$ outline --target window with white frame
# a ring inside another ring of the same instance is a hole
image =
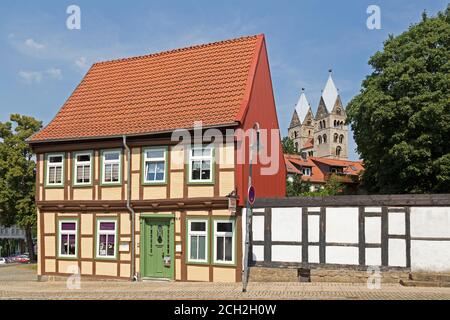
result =
[[[189,161],[190,171],[190,181],[195,182],[212,182],[213,154],[213,147],[208,147],[203,146],[199,147],[192,147],[190,151],[190,157]]]
[[[59,220],[59,256],[64,257],[76,257],[77,253],[77,227],[78,223],[77,220]]]
[[[235,224],[233,220],[215,220],[214,223],[214,263],[223,263],[232,264],[234,263],[235,247],[235,234],[234,230]]]
[[[120,174],[121,160],[120,151],[117,150],[113,151],[103,151],[103,162],[102,175],[103,179],[102,183],[106,184],[111,183],[120,183]]]
[[[97,220],[97,257],[102,258],[115,258],[116,254],[116,220]]]
[[[208,242],[207,244],[208,225],[207,220],[188,220],[188,245],[189,251],[188,256],[188,260],[192,262],[207,262],[207,256]]]
[[[311,176],[311,168],[309,167],[302,167],[302,174],[305,176]]]
[[[47,160],[47,185],[63,185],[63,164],[64,158],[63,154],[60,154],[56,155],[48,155]]]
[[[77,153],[75,154],[74,165],[75,168],[74,177],[75,184],[78,185],[90,184],[91,182],[91,153],[86,152],[88,153]]]
[[[166,162],[166,148],[150,148],[144,150],[144,183],[152,183],[165,182],[165,178],[166,172],[165,174]]]

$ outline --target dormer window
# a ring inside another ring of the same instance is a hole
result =
[[[302,174],[305,176],[311,176],[311,168],[309,167],[303,167],[302,170]]]

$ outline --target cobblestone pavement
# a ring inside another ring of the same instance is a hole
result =
[[[312,283],[249,283],[247,294],[241,292],[241,284],[235,283],[192,283],[170,282],[136,282],[136,283],[112,281],[81,281],[81,289],[67,289],[65,281],[58,281],[36,282],[35,266],[30,265],[0,267],[0,299],[165,299],[228,299],[232,300],[247,299],[402,299],[450,299],[450,288],[414,288],[393,284],[382,285],[381,289],[370,290],[364,284]]]

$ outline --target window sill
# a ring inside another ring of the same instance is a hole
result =
[[[94,261],[95,260],[102,261],[118,261],[117,257],[95,257]]]
[[[116,187],[124,185],[120,182],[121,183],[100,183],[100,185],[98,186],[103,187]]]
[[[60,260],[78,260],[78,256],[68,257],[70,256],[58,256],[57,259]]]
[[[142,182],[142,184],[141,182],[142,186],[166,186],[167,184],[167,182]]]
[[[186,260],[186,265],[210,265],[209,261],[203,262],[187,261]]]
[[[92,188],[93,186],[93,184],[73,184],[72,187],[75,188]]]
[[[64,189],[65,186],[63,185],[45,185],[44,188],[47,189]]]
[[[214,266],[227,267],[235,267],[233,268],[237,267],[237,264],[235,262],[231,263],[226,263],[214,262],[210,265]]]
[[[194,181],[191,181],[187,182],[187,185],[212,185],[212,186],[216,183],[213,181],[197,181],[199,182]]]

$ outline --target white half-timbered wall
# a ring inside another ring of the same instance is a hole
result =
[[[302,267],[322,264],[365,267],[374,266],[411,269],[413,271],[430,271],[435,272],[450,271],[450,206],[441,207],[435,206],[351,206],[291,207],[281,207],[253,208],[250,255],[253,265],[278,267],[282,266],[297,265]],[[244,223],[247,214],[244,210]],[[245,238],[245,225],[243,230]]]

